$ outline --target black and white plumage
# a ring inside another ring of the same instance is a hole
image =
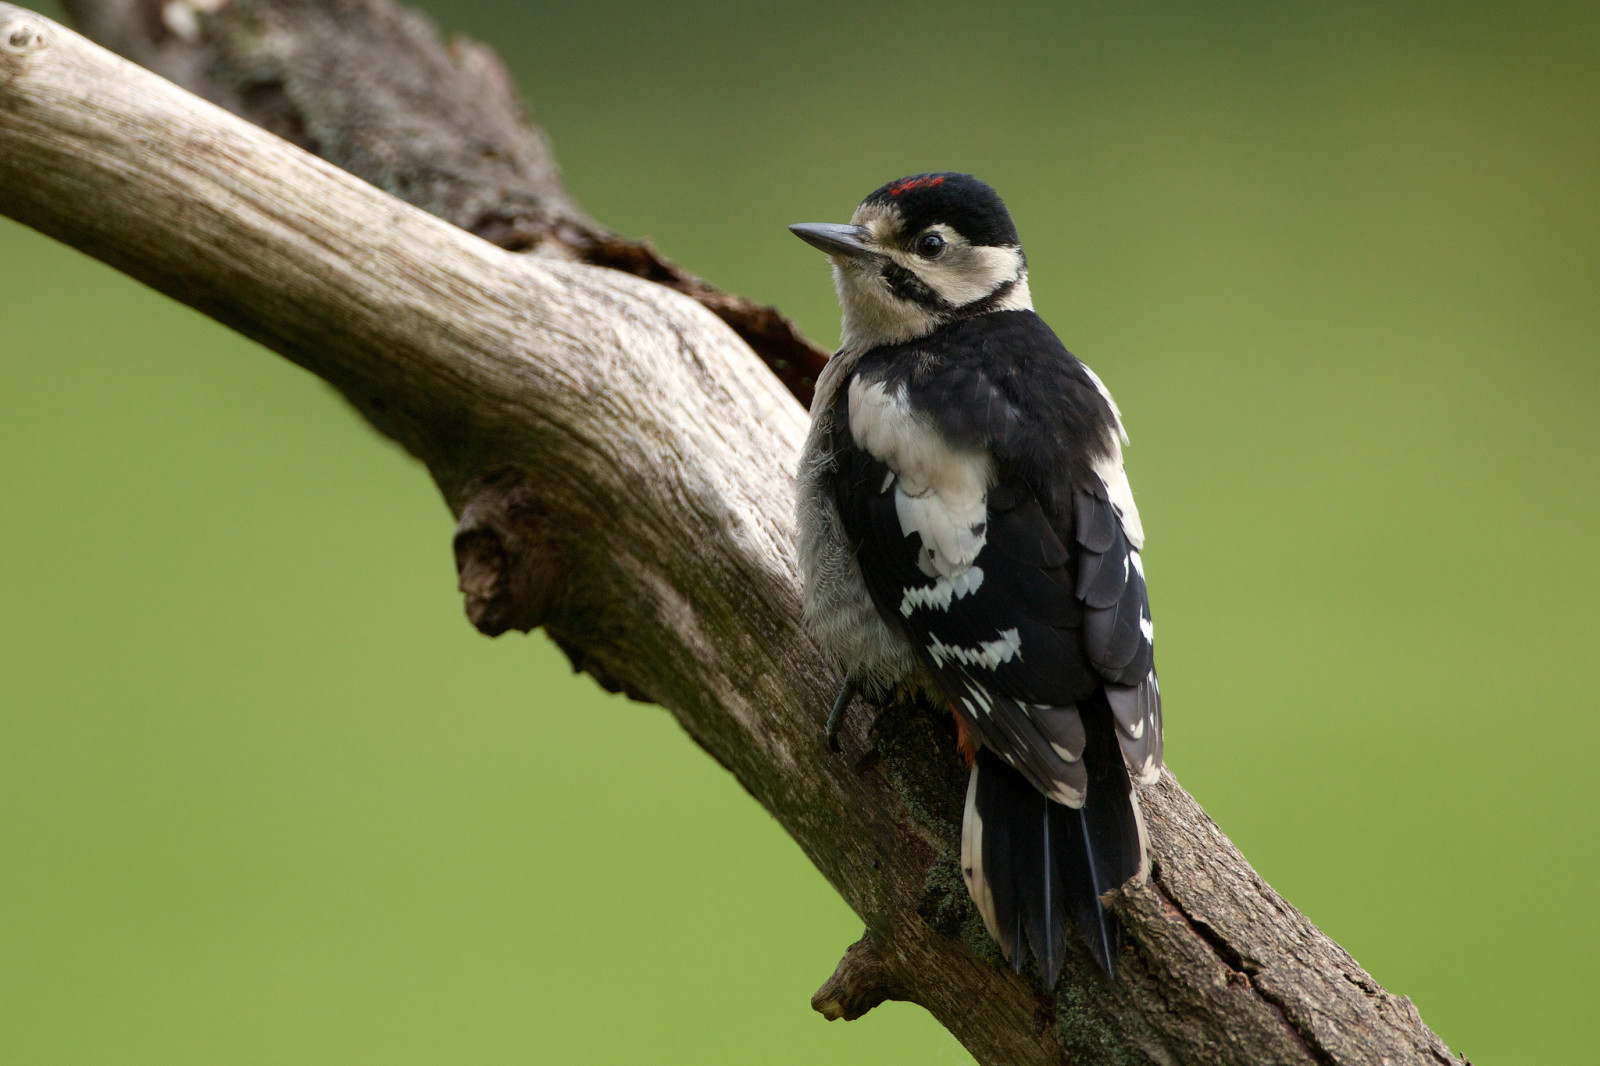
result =
[[[963,734],[976,740],[963,827],[962,868],[990,933],[1019,970],[1029,952],[1052,987],[1064,962],[1068,923],[1075,925],[1098,964],[1114,975],[1121,930],[1100,897],[1148,872],[1148,848],[1131,779],[1153,782],[1161,765],[1161,711],[1142,561],[1143,531],[1122,464],[1123,427],[1111,395],[1032,310],[1024,256],[1009,214],[992,188],[965,174],[926,174],[892,182],[865,198],[848,226],[800,225],[793,231],[830,254],[843,313],[844,342],[819,379],[799,481],[799,525],[806,617],[829,659],[870,696],[918,686],[952,708]]]

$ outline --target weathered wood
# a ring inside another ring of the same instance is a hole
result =
[[[90,253],[235,328],[331,382],[376,426],[425,462],[459,521],[455,545],[470,613],[486,633],[541,625],[604,684],[662,704],[790,833],[868,926],[816,1003],[829,1016],[853,1017],[887,996],[923,1004],[983,1063],[1444,1063],[1454,1061],[1405,998],[1392,996],[1265,884],[1169,774],[1144,793],[1157,868],[1149,886],[1117,898],[1131,941],[1118,981],[1108,982],[1081,952],[1053,996],[1002,966],[963,890],[954,857],[963,779],[948,718],[897,705],[847,723],[837,755],[821,739],[833,684],[799,624],[791,477],[806,422],[802,408],[722,320],[674,287],[559,257],[513,255],[408,204],[32,14],[0,3],[0,211]],[[383,11],[385,4],[305,4],[306,11]],[[469,159],[428,163],[470,173]]]
[[[424,210],[506,248],[622,270],[686,293],[728,323],[805,404],[826,357],[774,309],[722,291],[663,257],[646,241],[628,240],[589,218],[568,196],[544,135],[525,121],[510,77],[491,49],[461,37],[444,42],[426,18],[383,0],[66,0],[64,6],[89,37]]]

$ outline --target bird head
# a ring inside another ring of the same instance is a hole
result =
[[[843,343],[848,349],[901,342],[921,337],[956,319],[991,311],[1031,309],[1026,262],[1014,224],[1003,201],[990,186],[966,173],[919,174],[888,183],[864,198],[848,224],[796,223],[790,231],[830,256],[843,316]]]

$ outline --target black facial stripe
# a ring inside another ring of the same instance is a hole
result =
[[[986,295],[967,304],[958,306],[943,298],[911,271],[897,263],[889,262],[883,266],[881,272],[892,294],[899,299],[914,303],[942,315],[965,316],[983,314],[996,309],[1015,289],[1021,278],[1008,280]]]
[[[948,301],[941,297],[911,271],[897,263],[891,261],[884,264],[881,272],[892,294],[899,299],[914,303],[935,311],[948,311],[956,309]]]

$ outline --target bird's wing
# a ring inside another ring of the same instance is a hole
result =
[[[905,634],[954,706],[973,723],[983,743],[1051,798],[1073,807],[1082,805],[1088,776],[1081,761],[1086,739],[1078,705],[1104,691],[1131,773],[1148,780],[1160,769],[1160,697],[1153,669],[1153,635],[1139,551],[1143,536],[1120,463],[1115,409],[1097,381],[1032,313],[1004,313],[962,323],[963,335],[945,338],[936,358],[917,358],[915,352],[882,350],[865,358],[836,403],[833,446],[838,510],[879,613]]]

